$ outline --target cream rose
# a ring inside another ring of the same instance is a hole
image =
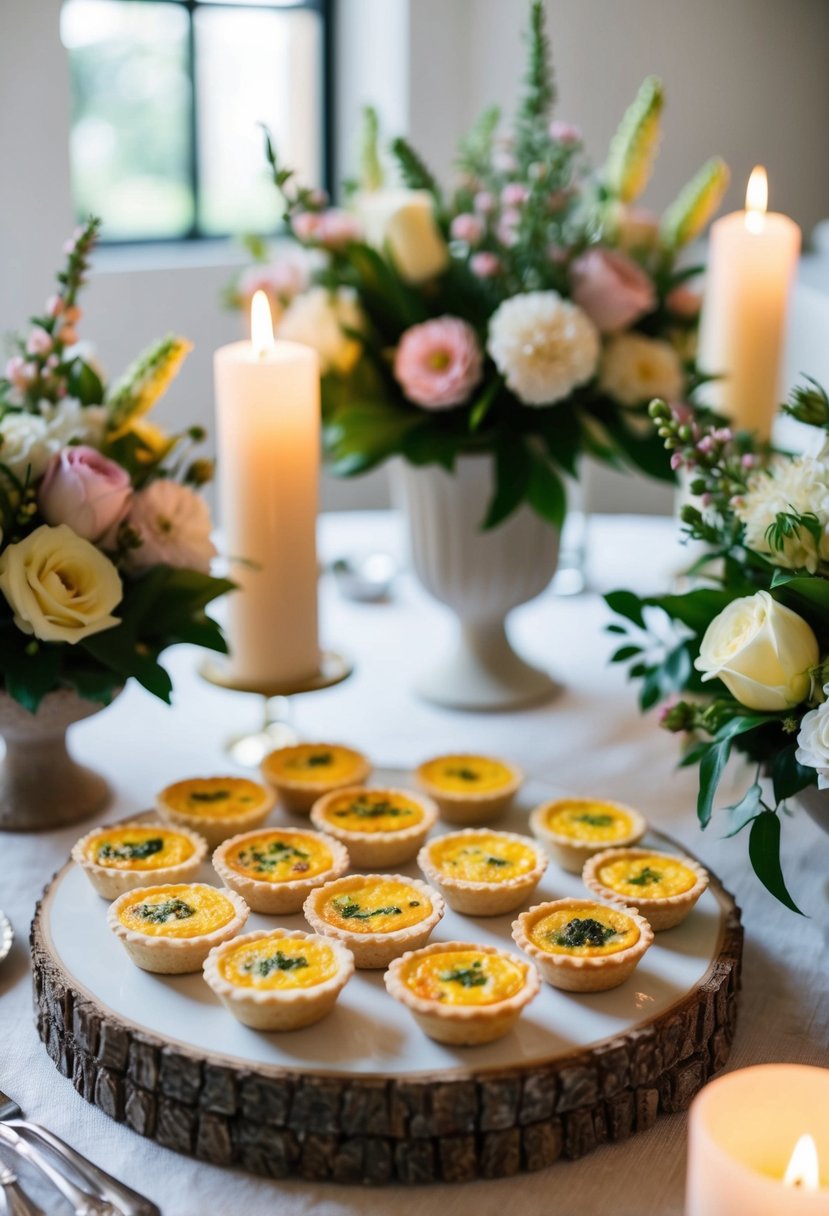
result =
[[[811,628],[803,618],[773,599],[767,591],[760,591],[753,595],[734,600],[710,624],[704,635],[695,667],[704,674],[703,681],[719,678],[738,701],[749,709],[768,712],[785,710],[801,703],[810,692],[810,670],[820,661],[818,642]]]
[[[122,583],[114,564],[91,543],[80,537],[66,525],[54,527],[42,525],[23,540],[9,546],[0,557],[0,589],[13,610],[15,623],[20,630],[44,641],[76,643],[86,637],[118,625],[118,620],[110,614],[122,598]]]
[[[382,250],[387,249],[401,277],[411,283],[425,282],[440,275],[448,266],[450,258],[446,243],[437,225],[433,199],[429,191],[398,188],[365,192],[357,197],[355,205],[369,243]]]

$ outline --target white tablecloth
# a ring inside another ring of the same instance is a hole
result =
[[[297,700],[297,723],[304,737],[344,739],[369,752],[379,765],[406,766],[435,750],[470,749],[507,754],[533,775],[579,791],[614,797],[638,806],[658,826],[683,841],[717,872],[743,908],[747,932],[742,1007],[730,1068],[770,1060],[829,1065],[829,942],[829,840],[801,813],[784,823],[784,870],[809,919],[793,916],[763,891],[749,870],[745,840],[718,840],[716,820],[705,836],[696,827],[694,774],[675,768],[676,741],[638,713],[634,691],[619,670],[605,665],[612,641],[601,629],[610,616],[596,592],[623,585],[657,592],[681,561],[668,520],[599,516],[589,526],[589,593],[565,600],[547,593],[513,615],[513,637],[527,656],[549,667],[567,690],[555,703],[519,714],[460,715],[417,702],[408,691],[412,678],[450,636],[453,621],[404,575],[390,604],[360,605],[343,601],[327,577],[322,583],[323,641],[348,653],[357,664],[354,676],[340,687]],[[0,1085],[18,1099],[29,1117],[40,1120],[157,1202],[166,1216],[299,1214],[394,1216],[496,1216],[506,1205],[522,1214],[672,1216],[683,1210],[686,1117],[661,1118],[654,1129],[575,1162],[563,1161],[543,1173],[456,1187],[370,1189],[263,1180],[205,1165],[155,1146],[86,1104],[52,1066],[35,1033],[32,1017],[27,933],[37,897],[80,831],[72,829],[40,836],[0,835],[0,905],[12,919],[17,937],[10,959],[0,967]],[[221,745],[228,732],[256,724],[261,706],[256,699],[203,685],[195,673],[197,653],[185,647],[170,656],[176,691],[175,706],[169,709],[132,685],[111,708],[73,731],[73,751],[110,777],[117,796],[106,817],[123,816],[150,806],[155,791],[174,778],[227,767]],[[320,542],[324,558],[376,547],[399,551],[400,539],[392,515],[363,513],[323,518]],[[49,1191],[38,1192],[49,1214],[68,1211]]]

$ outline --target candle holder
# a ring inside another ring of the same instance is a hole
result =
[[[225,664],[214,658],[206,660],[199,668],[199,673],[207,682],[224,689],[258,695],[263,699],[263,722],[259,730],[229,737],[225,745],[226,753],[241,767],[258,768],[265,756],[277,748],[293,745],[299,741],[299,735],[293,723],[293,707],[291,699],[296,696],[333,687],[346,680],[353,673],[353,665],[338,652],[323,650],[318,671],[306,680],[289,685],[264,685],[236,680]]]

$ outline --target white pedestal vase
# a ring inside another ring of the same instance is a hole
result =
[[[399,461],[396,468],[397,496],[406,518],[413,568],[427,592],[454,612],[460,625],[456,647],[416,682],[416,691],[427,700],[450,707],[469,710],[502,710],[516,708],[551,698],[559,689],[550,676],[522,659],[512,648],[505,629],[505,617],[514,608],[534,598],[546,588],[556,570],[560,533],[525,505],[492,531],[480,530],[494,486],[491,455],[460,456],[453,475],[438,466],[415,467]]]

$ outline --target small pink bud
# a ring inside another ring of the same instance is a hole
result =
[[[63,298],[58,295],[53,295],[46,301],[45,310],[47,315],[53,318],[59,316],[65,306]]]
[[[745,469],[750,469],[755,467],[757,463],[757,459],[755,455],[750,453],[746,453],[741,458],[741,466]]]
[[[515,208],[520,207],[525,203],[528,196],[528,191],[526,186],[521,183],[515,182],[506,185],[501,192],[501,200],[504,206],[508,208]]]
[[[549,130],[549,134],[551,138],[566,147],[573,146],[582,142],[582,134],[581,130],[577,125],[561,120],[554,120],[550,123]]]
[[[473,255],[469,262],[470,268],[475,275],[480,278],[489,278],[494,277],[501,273],[502,267],[501,261],[494,253],[487,251],[481,251]]]
[[[66,346],[70,346],[74,344],[78,341],[78,334],[76,329],[72,325],[66,324],[60,328],[57,335],[60,341]]]
[[[41,326],[34,326],[29,335],[26,344],[26,350],[29,355],[46,355],[51,351],[53,344],[53,340],[50,334]]]
[[[470,213],[462,213],[453,218],[450,228],[452,238],[474,246],[481,240],[484,230],[484,223],[480,216]]]
[[[496,203],[493,195],[487,191],[479,191],[475,196],[473,202],[475,211],[482,215],[488,215],[494,210]]]
[[[682,468],[685,462],[681,453],[675,451],[671,454],[670,461],[670,466],[673,471],[677,471]]]

